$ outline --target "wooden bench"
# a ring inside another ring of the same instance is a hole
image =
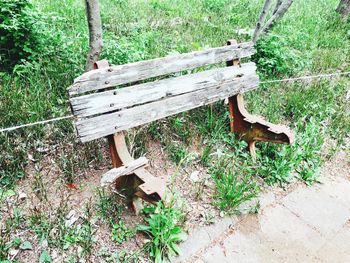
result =
[[[259,82],[255,64],[251,62],[241,64],[240,59],[253,55],[255,51],[252,43],[245,43],[239,44],[229,40],[228,45],[209,49],[122,65],[111,66],[106,60],[96,62],[96,68],[76,78],[73,85],[69,89],[70,101],[75,120],[77,135],[82,142],[86,142],[103,137],[108,138],[113,167],[131,164],[134,160],[128,152],[123,132],[135,127],[155,121],[166,117],[229,98],[230,123],[231,131],[237,133],[240,137],[248,142],[251,153],[255,157],[255,141],[270,141],[278,143],[292,143],[293,135],[287,127],[266,122],[262,118],[250,115],[244,108],[243,93],[258,88]],[[128,174],[124,174],[116,179],[116,187],[129,189],[129,196],[137,196],[149,201],[156,201],[163,198],[166,190],[166,177],[154,177],[143,167],[139,167]],[[218,67],[196,73],[182,75],[176,77],[171,74],[190,70],[215,64],[226,63],[226,67]],[[153,79],[160,76],[168,76],[159,80]]]

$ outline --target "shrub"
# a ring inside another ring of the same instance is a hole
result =
[[[298,64],[300,61],[297,55],[289,48],[287,48],[287,44],[284,38],[280,36],[272,34],[269,34],[264,37],[258,40],[256,47],[257,53],[252,57],[253,61],[257,64],[258,70],[266,76],[287,75],[292,74],[298,66]]]
[[[28,0],[0,0],[0,70],[9,69],[16,65],[20,60],[25,59],[32,54],[39,44],[39,32],[36,25],[37,18],[37,13],[29,2]]]

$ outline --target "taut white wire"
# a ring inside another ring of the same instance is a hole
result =
[[[36,125],[43,124],[44,124],[61,120],[66,119],[68,119],[74,117],[73,115],[69,115],[69,116],[60,117],[46,120],[30,123],[17,126],[6,128],[0,129],[0,132],[4,132],[11,131],[22,128]]]
[[[311,79],[320,78],[330,77],[344,75],[350,75],[350,72],[338,72],[340,73],[321,74],[317,75],[305,76],[293,78],[289,78],[277,80],[262,81],[260,84],[273,83],[283,82],[294,81]],[[44,124],[61,120],[65,119],[69,119],[75,117],[72,115],[68,115],[70,116],[66,116],[45,120],[21,125],[17,126],[0,129],[0,132],[4,132],[11,131],[18,129],[32,126],[42,124]]]
[[[291,81],[304,80],[318,78],[330,77],[342,75],[350,75],[350,72],[339,72],[339,73],[321,74],[317,75],[305,76],[293,78],[289,78],[277,80],[273,80],[265,81],[260,82],[260,84],[270,83],[285,82]]]

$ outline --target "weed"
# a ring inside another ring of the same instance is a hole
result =
[[[159,202],[156,207],[149,207],[144,209],[144,211],[148,216],[145,220],[147,223],[147,225],[139,225],[138,230],[146,233],[150,237],[150,241],[146,244],[146,248],[149,252],[151,257],[155,259],[155,262],[163,262],[163,260],[179,253],[177,243],[183,241],[184,239],[182,228],[179,225],[183,217],[182,213],[174,206],[165,207],[162,202]]]
[[[127,240],[131,237],[135,235],[136,231],[133,229],[128,228],[122,220],[118,220],[120,221],[117,223],[113,223],[112,226],[112,240],[116,242],[117,244],[121,244],[122,242]]]
[[[224,9],[227,3],[227,0],[204,0],[203,2],[203,6],[206,11],[211,12],[215,12],[220,13],[218,12],[223,11],[226,9]]]
[[[23,178],[25,174],[23,170],[27,162],[27,158],[26,147],[25,143],[18,141],[18,137],[17,139],[6,134],[0,134],[0,149],[2,153],[0,156],[1,169],[0,170],[0,185],[4,187],[10,187],[19,179]]]
[[[239,206],[243,203],[252,199],[257,196],[259,190],[259,186],[255,181],[253,177],[253,170],[248,164],[243,164],[229,165],[226,160],[220,160],[219,165],[210,169],[209,173],[214,180],[215,186],[215,200],[216,204],[220,209],[225,211],[234,212],[238,210]]]
[[[51,263],[52,261],[52,259],[48,251],[47,250],[43,250],[40,255],[39,259],[39,263]]]
[[[187,148],[193,136],[199,136],[208,146],[202,151],[201,162],[211,170],[217,189],[218,204],[230,211],[229,205],[239,205],[231,200],[239,190],[247,190],[246,177],[254,181],[254,175],[259,176],[270,184],[284,184],[298,178],[310,184],[317,179],[317,173],[323,161],[324,144],[331,136],[337,145],[344,147],[350,133],[348,93],[349,79],[343,77],[331,80],[291,83],[263,84],[260,88],[245,95],[249,110],[264,116],[272,122],[282,122],[293,126],[297,137],[295,145],[289,146],[259,143],[257,148],[257,164],[252,164],[244,142],[238,142],[229,132],[229,121],[227,108],[221,102],[149,124],[147,133],[154,139],[160,141],[175,163],[190,163],[193,159]],[[235,38],[240,42],[250,40],[249,36],[231,34],[236,29],[254,28],[261,6],[254,1],[243,0],[239,1],[213,0],[199,1],[155,1],[101,0],[101,6],[104,29],[104,48],[102,57],[116,64],[125,63],[163,56],[176,52],[185,52],[223,45],[228,39]],[[54,1],[33,0],[34,9],[40,9],[40,17],[33,26],[44,25],[39,41],[47,44],[41,53],[33,49],[29,50],[32,56],[15,67],[13,72],[0,72],[0,112],[4,112],[0,119],[0,127],[6,127],[69,114],[68,98],[66,88],[72,84],[74,78],[83,72],[88,36],[83,2],[70,0]],[[333,12],[329,12],[337,5],[337,0],[323,1],[311,0],[307,1],[295,1],[295,5],[264,39],[259,40],[255,60],[264,78],[274,78],[286,75],[303,75],[346,70],[349,65],[349,23],[340,23]],[[102,140],[84,146],[75,142],[74,130],[69,119],[51,125],[30,127],[25,129],[0,134],[0,171],[1,199],[8,194],[18,181],[26,175],[26,166],[31,163],[28,159],[29,152],[39,161],[34,165],[40,169],[41,164],[36,151],[37,145],[43,142],[52,146],[58,145],[58,152],[49,158],[58,163],[65,181],[74,181],[81,171],[97,165],[103,159],[100,151]],[[63,247],[67,243],[72,246],[84,240],[90,232],[88,222],[81,222],[86,230],[68,229],[61,227],[67,208],[47,214],[43,206],[49,205],[41,177],[36,175],[33,189],[39,199],[46,203],[32,210],[28,224],[41,240],[49,240],[49,246]],[[118,220],[122,208],[115,196],[105,194],[97,204],[99,216],[109,222],[109,217]],[[0,258],[6,260],[8,249],[12,246],[11,231],[23,226],[25,221],[19,218],[8,221],[1,231],[0,240]],[[144,152],[143,141],[136,138],[133,143],[136,156]],[[25,41],[18,42],[21,49],[31,39],[28,34]],[[217,159],[236,164],[231,168]],[[13,5],[14,1],[4,0],[8,4]],[[220,171],[220,164],[227,168]],[[120,256],[122,262],[127,256]],[[87,247],[92,243],[87,239]]]
[[[295,64],[300,63],[301,58],[296,55],[291,49],[287,49],[287,44],[285,40],[282,36],[272,34],[268,34],[268,35],[258,40],[256,47],[257,53],[253,57],[253,61],[257,63],[258,70],[266,76],[287,75],[293,73],[296,69]]]
[[[169,154],[169,156],[170,160],[174,162],[175,164],[179,164],[185,160],[188,154],[187,150],[186,149],[183,145],[180,144],[176,145],[174,143],[170,143],[166,148]]]
[[[120,197],[118,196],[114,193],[107,193],[105,189],[103,188],[97,190],[97,194],[99,199],[97,205],[97,214],[103,219],[108,222],[114,223],[113,222],[113,220],[117,220],[120,216],[123,210],[123,206],[120,200]]]
[[[210,156],[211,151],[212,147],[213,146],[208,145],[207,144],[204,148],[200,157],[201,163],[205,166],[209,166],[210,160],[211,159]]]
[[[144,129],[139,129],[138,131],[134,130],[127,135],[127,142],[130,154],[135,158],[139,156],[141,156],[145,154],[146,150],[146,136],[143,130]]]
[[[33,177],[34,179],[32,185],[32,190],[38,199],[42,202],[48,202],[48,196],[46,184],[44,183],[42,174],[40,173],[35,173]]]
[[[186,118],[187,113],[182,113],[181,115],[173,118],[171,118],[171,122],[170,123],[172,130],[180,140],[181,140],[185,143],[189,143],[189,141],[191,137],[191,131],[190,122],[188,118]]]
[[[80,224],[70,230],[67,231],[63,238],[63,249],[67,249],[71,246],[75,244],[78,244],[82,249],[82,255],[78,255],[81,256],[85,254],[90,254],[93,244],[93,232],[91,224],[88,220],[85,219],[82,224]]]

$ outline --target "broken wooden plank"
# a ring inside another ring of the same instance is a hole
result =
[[[155,101],[162,99],[196,91],[196,90],[203,89],[219,82],[225,82],[248,75],[255,74],[256,68],[255,63],[246,63],[239,67],[230,67],[208,70],[203,72],[152,82],[142,84],[119,89],[118,89],[71,98],[70,100],[74,115],[80,117],[85,117],[113,111],[124,108],[127,108]]]
[[[217,82],[196,91],[176,96],[130,108],[107,114],[105,114],[91,118],[78,120],[76,124],[78,135],[82,142],[85,142],[112,134],[116,132],[123,131],[156,120],[182,112],[186,111],[215,102],[215,101],[222,100],[228,97],[254,89],[258,87],[259,79],[258,75],[252,74],[238,78],[222,81],[218,80]]]
[[[253,55],[255,52],[252,42],[250,42],[240,44],[220,47],[176,55],[171,55],[166,57],[143,61],[122,65],[112,66],[108,68],[98,69],[87,72],[75,79],[75,83],[69,88],[69,92],[70,96],[85,93],[91,91],[112,87],[123,84],[130,83],[150,78],[195,68],[223,62],[239,58],[247,57]]]
[[[132,174],[135,170],[145,166],[148,164],[148,160],[144,157],[137,158],[139,159],[134,160],[126,165],[116,168],[114,168],[104,174],[101,179],[101,186],[108,186],[111,184],[113,184],[116,180],[122,176],[128,175]]]

